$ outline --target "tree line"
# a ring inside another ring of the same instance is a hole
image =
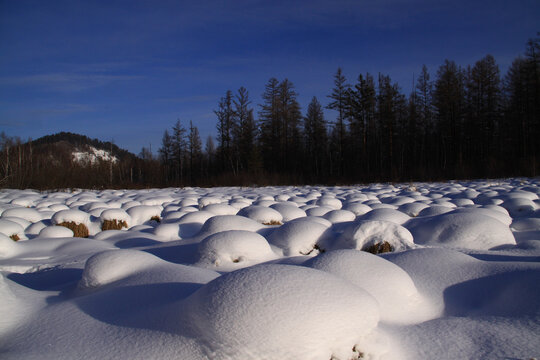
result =
[[[380,181],[402,181],[505,177],[506,176],[537,176],[540,153],[540,37],[527,41],[524,54],[513,61],[503,77],[493,56],[488,55],[471,65],[461,66],[448,59],[433,74],[423,65],[410,94],[405,95],[398,84],[385,74],[362,73],[351,83],[339,67],[334,76],[334,84],[326,99],[312,98],[303,115],[298,99],[298,93],[291,80],[271,78],[266,84],[259,104],[254,104],[246,88],[241,87],[234,93],[228,89],[215,108],[217,137],[206,137],[204,148],[197,128],[191,121],[185,125],[179,119],[171,129],[165,129],[157,156],[145,147],[137,157],[124,157],[116,164],[98,163],[93,170],[72,163],[69,176],[55,174],[53,156],[45,150],[39,150],[40,143],[0,136],[0,186],[46,188],[57,187],[142,187],[295,184],[341,184]],[[324,108],[333,113],[332,119],[325,118]]]
[[[210,137],[203,152],[196,128],[190,123],[189,131],[183,130],[179,121],[173,128],[172,138],[166,130],[159,158],[166,170],[166,184],[226,184],[355,183],[359,182],[429,180],[537,175],[540,151],[540,38],[528,40],[524,55],[515,59],[503,77],[493,56],[488,55],[465,68],[447,59],[432,76],[424,64],[411,92],[407,97],[389,75],[361,73],[354,83],[349,83],[340,67],[334,75],[334,86],[325,102],[313,97],[303,115],[298,100],[298,94],[291,80],[271,78],[265,86],[261,104],[254,107],[247,90],[242,86],[236,93],[227,90],[214,112],[217,120],[217,145]],[[323,108],[335,111],[335,119],[325,119]]]

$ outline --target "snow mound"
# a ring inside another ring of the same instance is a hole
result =
[[[368,250],[373,247],[387,243],[391,246],[392,251],[400,251],[412,248],[414,247],[413,237],[409,231],[404,227],[393,222],[378,220],[359,220],[347,226],[337,241],[334,247],[338,248],[362,250]]]
[[[387,208],[378,208],[369,212],[362,216],[361,220],[371,220],[386,221],[395,223],[401,225],[410,220],[410,217],[406,214],[398,210]]]
[[[512,217],[516,217],[527,216],[536,210],[538,206],[534,201],[526,198],[520,197],[515,197],[506,200],[500,205],[503,207],[509,212]]]
[[[17,252],[18,244],[14,241],[8,236],[1,232],[0,233],[0,258],[6,258],[14,255],[18,253]]]
[[[412,323],[427,320],[422,315],[423,311],[419,311],[423,302],[410,276],[400,267],[378,256],[365,252],[353,250],[337,250],[322,254],[309,261],[306,265],[319,270],[325,271],[349,281],[370,293],[379,303],[381,320],[386,322],[405,323]]]
[[[329,227],[314,220],[307,220],[303,221],[293,221],[285,224],[274,230],[268,237],[270,243],[282,249],[285,256],[308,255],[315,255],[319,253],[321,246],[327,246],[322,244],[327,241],[328,228]]]
[[[339,209],[341,210],[334,210],[330,211],[322,217],[328,220],[332,223],[341,223],[346,222],[353,221],[356,219],[356,215],[352,212],[347,210]]]
[[[309,216],[323,216],[330,211],[335,210],[335,208],[327,206],[315,206],[317,207],[310,208],[306,210],[306,214]]]
[[[264,228],[264,226],[258,222],[243,216],[235,215],[221,215],[219,216],[214,216],[208,219],[203,225],[197,237],[202,239],[210,235],[224,231],[233,230],[244,230],[249,231],[256,232]]]
[[[154,229],[154,234],[164,241],[170,241],[177,240],[181,239],[180,235],[180,228],[179,224],[175,223],[164,223],[157,225]]]
[[[369,356],[371,343],[365,339],[375,330],[379,319],[377,302],[368,293],[346,281],[325,272],[303,267],[286,265],[258,265],[224,275],[206,284],[182,303],[185,310],[184,321],[189,323],[194,336],[202,339],[206,344],[211,358],[248,359],[350,359],[353,355],[353,348]]]
[[[419,215],[422,210],[429,207],[430,206],[426,204],[421,202],[415,202],[411,203],[407,203],[403,205],[399,206],[398,210],[410,216],[411,217],[415,217]]]
[[[238,211],[238,209],[230,205],[222,203],[218,204],[210,204],[204,207],[202,210],[207,211],[216,215],[235,215]]]
[[[154,217],[160,219],[162,210],[161,206],[157,205],[135,205],[137,206],[130,207],[127,212],[131,218],[132,226],[139,225],[147,223]]]
[[[48,226],[46,227],[45,227],[39,232],[38,237],[41,238],[63,238],[74,237],[74,232],[70,229],[66,227],[62,226]]]
[[[114,209],[108,209],[103,211],[100,216],[100,219],[102,222],[107,220],[110,221],[115,221],[113,220],[121,221],[125,221],[128,225],[129,226],[131,221],[131,217],[129,215],[124,209],[116,208]]]
[[[229,230],[220,232],[209,236],[199,243],[198,247],[199,257],[198,265],[234,269],[249,266],[276,258],[267,241],[264,237],[254,232],[239,230]]]
[[[461,208],[463,209],[458,209],[454,210],[454,213],[469,213],[482,214],[496,219],[508,226],[512,223],[512,219],[509,215],[493,209],[487,208]]]
[[[86,262],[81,279],[78,285],[78,289],[89,289],[103,286],[124,278],[129,275],[140,271],[155,264],[160,259],[148,253],[135,250],[111,250],[98,253],[90,257]]]
[[[200,209],[212,204],[219,204],[223,202],[224,201],[222,198],[218,197],[211,196],[207,196],[199,199],[198,204]]]
[[[329,195],[324,195],[317,199],[316,201],[316,205],[329,207],[333,209],[341,209],[342,207],[342,203],[339,199]]]
[[[348,203],[342,207],[343,210],[347,210],[353,212],[356,216],[360,216],[372,210],[372,208],[365,204],[363,204],[359,202],[351,202],[353,203]]]
[[[503,223],[490,216],[474,212],[459,212],[439,215],[423,219],[414,220],[411,224],[409,228],[414,237],[414,242],[418,244],[425,245],[442,246],[478,250],[486,250],[503,245],[516,245],[514,237],[509,227]]]
[[[516,231],[540,231],[540,218],[520,218],[522,219],[517,219],[511,223],[511,229],[512,229]]]
[[[38,210],[31,208],[22,207],[18,208],[14,208],[8,209],[2,212],[2,217],[15,217],[19,218],[24,219],[32,223],[38,222],[43,219],[43,215]]]
[[[426,208],[420,211],[421,212],[417,216],[424,217],[435,216],[440,215],[451,212],[454,210],[453,208],[441,205],[431,204]]]
[[[306,216],[306,212],[298,207],[298,206],[292,203],[277,203],[270,206],[273,209],[278,211],[282,216],[282,221],[287,222],[299,218]]]
[[[73,209],[63,210],[56,212],[53,216],[51,220],[53,224],[57,225],[61,223],[68,222],[66,223],[73,222],[76,224],[82,224],[88,227],[90,224],[90,215],[84,211]]]
[[[257,205],[250,205],[252,206],[245,207],[238,212],[238,216],[243,216],[251,219],[263,224],[270,225],[277,225],[282,223],[283,217],[280,212],[274,209],[268,207]]]
[[[206,221],[216,215],[207,211],[202,210],[188,213],[181,217],[177,222],[179,225],[179,235],[183,238],[187,238],[195,236],[201,229]]]
[[[0,218],[0,232],[8,237],[16,237],[19,239],[21,239],[24,233],[24,228],[18,223],[14,221],[3,218]]]

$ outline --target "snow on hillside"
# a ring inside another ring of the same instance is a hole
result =
[[[540,181],[536,178],[510,180],[331,187],[202,188],[87,191],[41,193],[30,190],[0,190],[0,351],[2,359],[344,359],[532,359],[540,356]]]
[[[93,165],[100,161],[111,162],[116,163],[118,160],[118,158],[109,152],[104,150],[98,149],[92,146],[88,146],[87,151],[75,151],[71,154],[74,161],[84,165]]]

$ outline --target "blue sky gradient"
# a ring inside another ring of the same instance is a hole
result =
[[[513,60],[524,51],[526,41],[540,31],[540,0],[498,1],[402,1],[398,0],[364,1],[337,0],[333,1],[158,1],[0,0],[0,131],[26,139],[64,131],[76,132],[105,141],[113,140],[117,145],[135,153],[151,145],[154,152],[159,148],[163,131],[172,127],[178,118],[186,125],[192,120],[199,129],[204,143],[206,136],[215,135],[216,118],[213,112],[226,90],[247,87],[256,112],[265,85],[270,77],[292,80],[304,110],[314,95],[326,106],[336,69],[341,66],[350,83],[354,83],[359,73],[388,74],[408,94],[411,90],[413,78],[425,63],[433,77],[446,58],[464,66],[472,64],[487,54],[494,55],[503,75]],[[331,111],[326,111],[327,120],[332,120],[336,115]]]

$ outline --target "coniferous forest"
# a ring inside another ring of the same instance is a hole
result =
[[[235,91],[227,91],[214,108],[217,136],[201,140],[198,129],[191,121],[177,120],[170,129],[165,129],[157,156],[145,147],[137,157],[120,154],[120,161],[113,164],[98,163],[91,166],[70,165],[66,170],[66,162],[52,161],[55,155],[40,152],[39,142],[1,136],[0,171],[0,187],[45,188],[76,187],[96,188],[294,184],[348,184],[381,181],[416,181],[524,176],[538,176],[540,162],[540,37],[527,41],[524,54],[513,61],[506,74],[502,74],[493,56],[488,55],[473,64],[462,66],[448,59],[436,69],[420,68],[411,94],[404,94],[400,86],[385,74],[360,73],[356,79],[347,79],[339,67],[334,75],[334,85],[325,99],[312,98],[304,113],[298,101],[298,90],[289,79],[269,78],[261,97],[253,97],[244,86]]]

